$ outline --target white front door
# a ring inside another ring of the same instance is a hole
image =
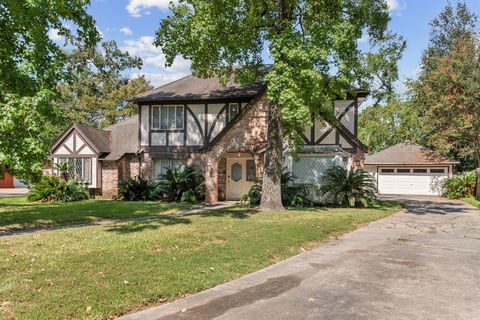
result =
[[[226,184],[226,200],[239,200],[242,196],[248,192],[253,183],[255,179],[255,165],[253,159],[243,158],[227,158],[226,165],[227,165],[226,170],[227,179]]]

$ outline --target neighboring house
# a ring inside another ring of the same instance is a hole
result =
[[[138,116],[101,130],[74,124],[67,129],[52,146],[53,163],[71,162],[72,175],[84,180],[88,187],[105,196],[116,196],[119,180],[141,174],[154,179],[168,169],[184,164],[194,165],[205,177],[207,203],[214,203],[218,200],[237,200],[248,191],[254,180],[261,175],[266,144],[266,133],[268,121],[268,102],[262,80],[244,87],[231,81],[225,86],[221,86],[218,78],[201,79],[193,76],[188,76],[139,95],[131,99],[138,107]],[[305,128],[304,136],[305,144],[295,161],[285,152],[285,162],[287,169],[297,177],[297,183],[315,183],[326,169],[334,165],[350,165],[361,166],[367,149],[357,138],[358,109],[368,93],[364,91],[357,91],[345,100],[339,100],[332,104],[340,124],[334,127],[318,119],[312,127]]]
[[[365,170],[373,173],[376,179],[379,193],[384,194],[430,195],[441,195],[442,191],[441,185],[444,180],[452,176],[454,166],[460,162],[450,160],[443,157],[436,156],[431,150],[411,142],[407,141],[390,147],[373,155],[368,155],[365,160]]]
[[[11,188],[25,188],[25,184],[20,181],[10,174],[5,170],[5,166],[0,165],[0,189]]]

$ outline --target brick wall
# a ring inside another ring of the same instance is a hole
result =
[[[119,162],[110,162],[102,162],[102,196],[112,198],[117,196],[118,194],[119,167]]]

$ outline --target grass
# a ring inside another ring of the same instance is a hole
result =
[[[478,208],[480,208],[480,199],[477,199],[473,197],[468,197],[470,198],[464,198],[463,200],[468,203]]]
[[[184,217],[176,216],[134,221],[108,225],[63,229],[18,236],[0,238],[0,317],[22,319],[107,319],[151,304],[178,299],[184,295],[197,292],[228,281],[262,268],[315,246],[331,237],[353,230],[359,225],[385,217],[399,210],[400,206],[392,201],[373,209],[308,209],[261,213],[244,207],[222,209]],[[99,202],[87,202],[95,207]],[[139,203],[140,207],[154,205]]]
[[[191,208],[193,206],[186,204],[178,204],[155,202],[132,202],[105,200],[90,200],[78,202],[62,203],[36,203],[28,202],[27,197],[9,197],[7,198],[0,198],[0,231],[12,229],[34,228],[68,224],[91,222],[106,219],[111,219],[132,218],[146,216],[151,216],[174,213],[179,210]]]

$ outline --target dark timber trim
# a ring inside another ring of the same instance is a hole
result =
[[[210,141],[213,131],[216,125],[216,124],[220,118],[222,113],[227,109],[228,109],[228,103],[226,103],[220,110],[217,114],[209,130],[207,138],[207,141]]]
[[[204,145],[205,141],[205,135],[199,120],[195,115],[188,105],[185,105],[185,107],[188,112],[194,120],[200,131],[200,133],[202,137],[202,142]],[[186,131],[184,138],[185,143],[183,144],[186,146],[187,132]],[[185,117],[185,128],[186,126],[186,115]],[[207,118],[206,115],[205,118]]]

